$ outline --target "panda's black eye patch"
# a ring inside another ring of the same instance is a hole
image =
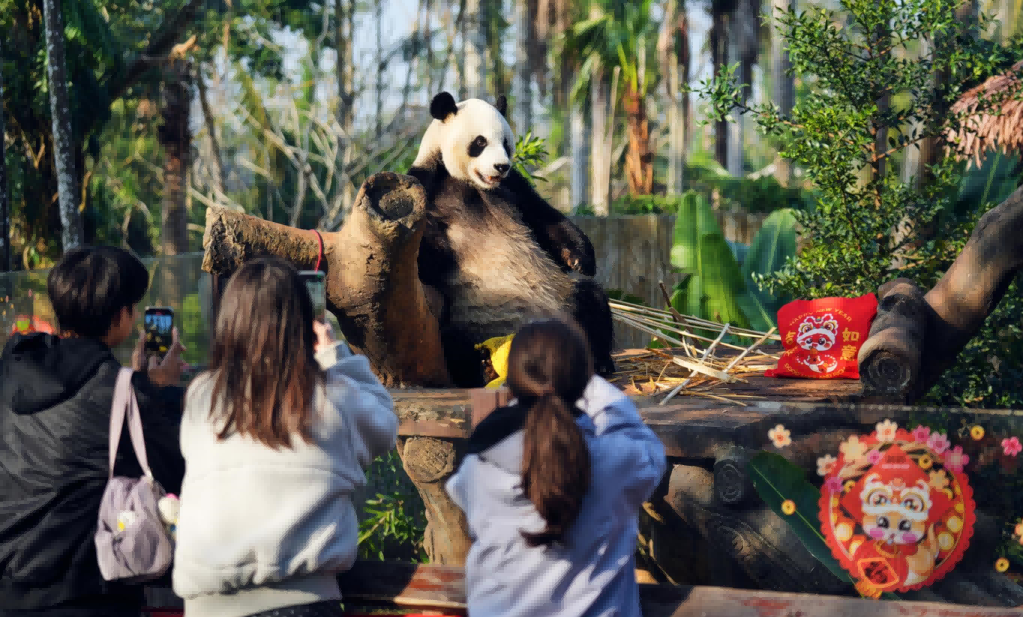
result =
[[[510,143],[506,140],[504,143],[504,148],[509,157],[512,155],[512,148]]]
[[[468,155],[474,158],[479,156],[488,145],[487,139],[481,135],[475,138],[471,143],[468,149]]]

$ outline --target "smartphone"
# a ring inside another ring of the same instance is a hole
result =
[[[155,356],[161,359],[165,356],[172,342],[172,333],[174,310],[169,307],[146,307],[143,318],[145,339],[144,348],[146,357]]]
[[[305,284],[312,301],[314,318],[319,321],[325,323],[326,317],[325,273],[321,271],[300,271],[299,274]]]

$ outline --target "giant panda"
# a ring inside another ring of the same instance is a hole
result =
[[[481,387],[485,381],[481,356],[474,346],[488,339],[511,334],[531,319],[568,313],[587,333],[598,374],[614,373],[612,316],[606,293],[594,279],[596,260],[591,242],[574,223],[544,200],[512,164],[516,138],[506,118],[507,102],[502,95],[495,106],[478,98],[458,102],[446,91],[433,98],[429,108],[433,119],[422,137],[417,156],[408,173],[423,185],[427,198],[426,226],[418,258],[419,278],[436,300],[446,364],[456,387]]]

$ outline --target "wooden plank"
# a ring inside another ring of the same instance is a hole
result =
[[[727,443],[760,449],[767,444],[767,431],[776,424],[784,424],[795,435],[809,436],[852,428],[869,429],[885,418],[904,423],[914,414],[943,412],[971,417],[983,416],[986,424],[1002,423],[1019,426],[1023,420],[1023,410],[987,410],[851,403],[858,383],[851,380],[811,380],[766,378],[761,375],[743,375],[748,382],[729,384],[727,394],[757,397],[740,399],[744,406],[709,398],[692,396],[678,397],[666,405],[659,405],[660,397],[633,397],[643,419],[664,442],[668,456],[686,458],[713,458],[719,445]],[[403,436],[428,436],[446,439],[467,439],[473,423],[470,390],[452,390],[408,389],[391,391],[400,420],[399,434]]]
[[[657,584],[639,584],[643,613],[647,617],[891,617],[1020,617],[1022,608],[979,607],[932,602],[878,601],[825,595],[781,593],[717,587],[694,587]],[[360,562],[338,578],[346,605],[359,606],[364,605],[443,610],[448,614],[465,614],[465,593],[462,567],[408,564],[393,562]]]

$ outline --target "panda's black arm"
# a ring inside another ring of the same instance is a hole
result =
[[[526,178],[513,168],[502,185],[513,194],[524,224],[530,228],[539,245],[566,271],[574,270],[586,276],[594,276],[596,266],[595,253],[591,242],[579,227],[540,196]]]
[[[412,176],[422,184],[426,193],[428,203],[432,202],[437,188],[447,173],[442,163],[439,151],[435,157],[430,158],[427,162],[412,166],[406,174]]]

